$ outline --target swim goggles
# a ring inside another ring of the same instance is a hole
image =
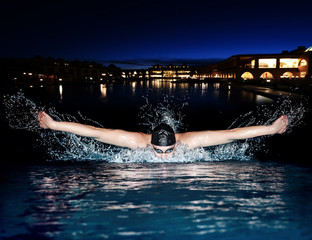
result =
[[[154,151],[158,154],[169,154],[173,152],[174,148],[175,147],[171,148],[170,148],[164,151],[160,149],[158,149],[154,147],[153,146]]]

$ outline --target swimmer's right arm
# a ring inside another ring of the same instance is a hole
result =
[[[134,149],[140,147],[146,147],[149,141],[150,136],[147,134],[135,132],[130,132],[122,130],[108,129],[100,128],[88,125],[80,124],[80,123],[56,121],[51,118],[48,114],[41,110],[38,114],[39,125],[45,129],[50,129],[60,131],[69,132],[78,135],[82,136],[95,138],[97,140],[105,143],[123,147],[126,147]]]

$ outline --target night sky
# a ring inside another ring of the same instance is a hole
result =
[[[311,15],[311,8],[309,2],[297,1],[250,1],[222,1],[196,0],[188,1],[184,0],[174,1],[133,0],[125,1],[116,0],[112,1],[98,0],[79,1],[57,0],[40,1],[10,0],[1,6],[0,13],[2,32],[0,42],[1,49],[0,57],[32,57],[36,56],[60,58],[71,60],[88,60],[100,62],[106,65],[112,63],[123,68],[146,67],[156,63],[165,64],[171,62],[177,64],[205,64],[229,57],[236,54],[271,53],[279,53],[283,50],[292,50],[300,46],[312,46]]]

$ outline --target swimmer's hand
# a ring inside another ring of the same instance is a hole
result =
[[[271,126],[272,132],[274,134],[281,134],[285,132],[287,128],[288,122],[288,117],[286,115],[282,115],[281,117],[276,120],[275,121]]]
[[[43,111],[40,111],[38,114],[38,118],[40,127],[44,128],[45,129],[52,129],[55,122],[48,114]]]

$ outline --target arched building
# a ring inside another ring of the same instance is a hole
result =
[[[311,79],[312,75],[312,47],[306,49],[304,46],[299,46],[298,48],[292,51],[284,51],[279,54],[257,54],[235,55],[223,61],[216,64],[201,68],[199,71],[201,78],[211,78],[244,79],[246,80],[251,79],[279,79],[283,78],[294,79]]]

